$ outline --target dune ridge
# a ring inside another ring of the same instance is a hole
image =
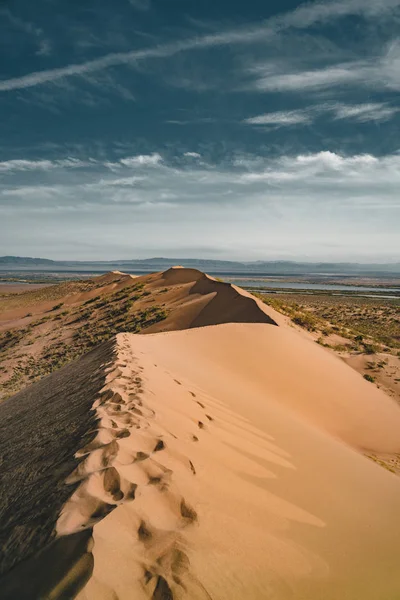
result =
[[[161,423],[154,423],[156,413],[144,399],[141,374],[142,368],[130,351],[128,338],[121,333],[116,342],[118,360],[107,371],[106,384],[94,405],[99,416],[97,433],[92,441],[78,452],[78,456],[84,459],[66,480],[67,484],[82,482],[65,505],[56,525],[57,536],[71,535],[98,524],[115,509],[132,503],[131,520],[132,536],[130,589],[129,594],[135,593],[131,586],[145,590],[146,597],[160,598],[173,597],[170,585],[174,584],[186,590],[193,588],[190,597],[209,598],[199,581],[190,572],[189,562],[181,532],[197,522],[197,513],[171,479],[174,471],[170,466],[186,469],[188,477],[193,477],[196,473],[194,465],[188,458],[175,456],[164,440],[168,435]],[[107,592],[108,586],[96,580],[92,584],[94,597]],[[162,527],[157,529],[160,520]]]
[[[255,322],[278,323],[277,316],[258,300],[229,284],[217,281],[196,270],[172,268],[164,273],[156,273],[137,277],[119,272],[112,272],[85,281],[64,283],[0,299],[0,361],[3,367],[0,371],[0,399],[8,397],[69,361],[78,357],[117,333],[126,331],[148,333],[189,328],[226,322]]]
[[[170,312],[166,320],[147,329],[145,333],[179,330],[231,322],[257,322],[278,325],[279,314],[254,296],[242,289],[232,284],[218,280],[200,271],[177,266],[171,268],[164,272],[146,276],[149,290],[165,289],[172,295],[166,294],[167,302]]]

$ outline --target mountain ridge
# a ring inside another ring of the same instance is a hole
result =
[[[331,274],[386,274],[391,273],[396,274],[400,273],[400,262],[388,263],[370,263],[319,261],[314,262],[281,260],[267,261],[232,261],[212,259],[154,257],[143,259],[123,259],[112,261],[78,261],[56,260],[34,257],[0,256],[0,268],[11,270],[31,269],[35,267],[51,268],[85,270],[83,269],[104,270],[112,270],[118,267],[139,271],[154,270],[152,271],[164,270],[177,264],[187,267],[193,267],[213,273],[234,272],[246,274]]]

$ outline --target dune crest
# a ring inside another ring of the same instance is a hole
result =
[[[171,296],[168,296],[168,304],[170,308],[170,314],[164,322],[148,328],[147,332],[167,331],[192,328],[231,322],[246,322],[266,323],[277,326],[279,318],[278,313],[244,290],[232,284],[220,281],[195,269],[191,269],[177,266],[171,268],[164,272],[155,274],[148,281],[149,290],[161,288],[171,292]]]

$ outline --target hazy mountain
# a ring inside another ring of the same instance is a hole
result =
[[[258,261],[248,262],[215,260],[155,257],[147,259],[130,259],[111,261],[56,261],[42,258],[3,256],[0,260],[0,269],[9,271],[16,270],[33,270],[37,269],[49,271],[53,270],[100,271],[121,270],[143,272],[160,271],[177,264],[187,267],[196,268],[211,273],[251,274],[278,275],[301,275],[308,274],[331,275],[336,274],[347,275],[361,275],[400,274],[400,263],[372,263],[368,264],[358,263],[313,262],[279,261]]]

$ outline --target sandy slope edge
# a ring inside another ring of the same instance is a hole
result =
[[[78,463],[74,455],[82,445],[93,438],[96,427],[96,414],[91,407],[105,383],[105,366],[113,362],[115,342],[109,341],[83,357],[0,404],[0,548],[0,595],[2,599],[25,600],[36,598],[47,598],[49,590],[82,560],[79,569],[81,586],[90,575],[93,566],[92,556],[85,553],[90,536],[90,530],[65,538],[55,539],[55,525],[62,507],[73,492],[75,486],[65,486],[65,480]]]

